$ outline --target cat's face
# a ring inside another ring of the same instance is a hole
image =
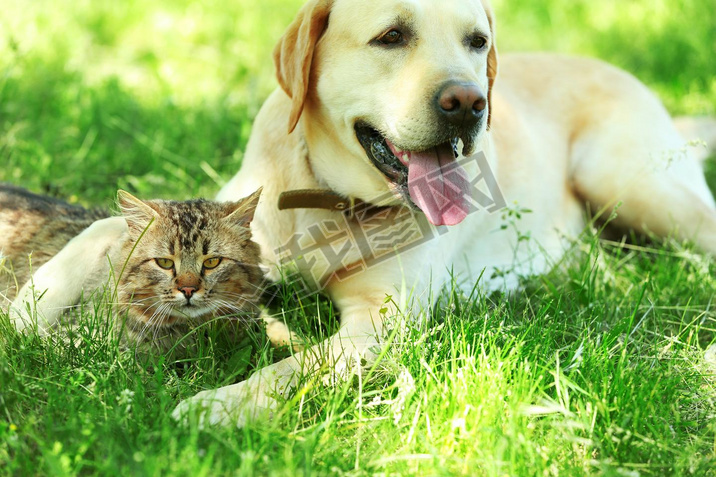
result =
[[[198,200],[182,202],[160,201],[141,201],[125,193],[120,193],[120,206],[129,226],[130,240],[125,247],[129,257],[120,281],[120,302],[131,302],[128,308],[131,317],[138,319],[151,326],[169,325],[191,318],[209,318],[213,316],[238,315],[255,312],[262,276],[259,266],[259,248],[251,239],[249,226],[261,192],[257,192],[239,202],[221,203]]]

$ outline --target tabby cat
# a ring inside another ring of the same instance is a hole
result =
[[[83,285],[83,293],[88,294],[102,289],[109,283],[116,287],[114,320],[124,344],[162,351],[168,350],[187,334],[192,324],[218,316],[232,315],[246,318],[258,316],[257,297],[263,278],[259,266],[259,248],[251,239],[250,225],[261,191],[237,202],[218,203],[201,199],[185,201],[141,200],[122,190],[118,194],[119,209],[126,223],[118,240],[113,240],[102,258],[107,268]],[[9,303],[35,270],[48,261],[75,237],[97,220],[111,215],[103,211],[89,210],[47,197],[34,194],[12,185],[0,184],[0,255],[4,270],[0,270],[0,292]],[[56,283],[63,283],[64,277],[57,277]],[[77,303],[64,303],[68,307]]]

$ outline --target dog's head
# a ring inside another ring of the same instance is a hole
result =
[[[455,160],[461,153],[466,156],[473,153],[490,124],[490,97],[497,72],[497,58],[492,10],[486,0],[311,0],[303,7],[274,51],[279,83],[292,100],[288,131],[294,130],[300,118],[311,155],[312,166],[318,178],[338,192],[381,205],[406,201],[424,211],[430,221],[437,225],[455,225],[466,216],[465,197],[467,183],[464,172]],[[443,197],[448,206],[439,207],[425,196],[429,193],[425,179],[444,183]]]

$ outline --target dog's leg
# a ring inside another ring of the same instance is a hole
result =
[[[10,316],[18,330],[22,331],[36,324],[39,331],[43,332],[56,323],[67,307],[77,304],[88,282],[96,281],[96,277],[108,278],[109,264],[107,254],[121,239],[127,230],[126,221],[122,218],[108,218],[96,222],[72,240],[54,257],[38,269],[22,288],[10,307]]]
[[[353,303],[341,309],[341,327],[338,333],[326,341],[257,371],[246,381],[217,389],[201,392],[189,399],[182,401],[173,411],[172,416],[178,420],[186,420],[193,411],[198,413],[200,425],[227,425],[232,424],[242,427],[246,422],[263,416],[267,417],[278,408],[280,402],[299,382],[301,376],[317,376],[320,369],[341,374],[357,372],[375,358],[383,328],[383,318],[380,312],[381,299],[358,302]]]
[[[702,169],[663,108],[656,99],[642,97],[639,103],[623,107],[615,118],[606,118],[585,131],[578,137],[573,146],[572,176],[577,193],[589,203],[593,211],[602,210],[606,219],[619,203],[615,224],[664,237],[672,235],[679,240],[691,240],[704,252],[716,255],[716,211],[713,198],[706,184]]]

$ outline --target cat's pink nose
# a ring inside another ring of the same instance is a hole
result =
[[[196,287],[187,286],[185,287],[180,287],[179,289],[182,293],[187,299],[191,298],[194,293],[195,293],[197,289]]]

